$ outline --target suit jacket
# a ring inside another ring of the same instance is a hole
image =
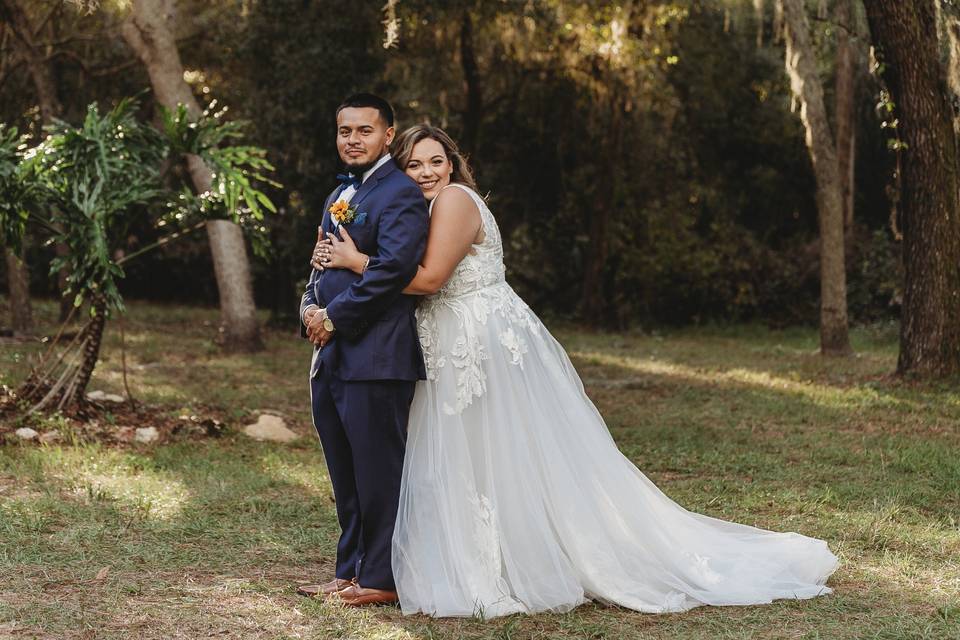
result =
[[[425,367],[416,328],[415,309],[417,297],[401,294],[415,275],[425,249],[429,219],[426,202],[418,186],[389,160],[364,181],[352,198],[350,205],[357,208],[358,216],[364,212],[366,219],[345,225],[359,250],[371,257],[368,267],[361,276],[345,269],[312,270],[300,304],[301,335],[306,338],[306,328],[302,322],[304,309],[313,304],[325,308],[336,329],[330,341],[321,349],[315,347],[310,376],[315,376],[322,365],[342,380],[416,380],[425,378]],[[322,226],[324,233],[333,231],[329,208],[342,191],[340,186],[325,201]]]

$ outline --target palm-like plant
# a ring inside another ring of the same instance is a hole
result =
[[[124,310],[117,282],[124,276],[122,263],[180,236],[206,219],[229,216],[262,238],[263,210],[276,211],[268,197],[254,186],[260,181],[278,186],[264,175],[274,168],[266,161],[263,149],[224,144],[241,136],[239,124],[206,115],[197,122],[188,121],[185,109],[164,113],[164,129],[159,132],[136,119],[137,101],[125,100],[102,116],[96,104],[90,106],[81,127],[57,123],[43,142],[25,151],[22,137],[0,128],[0,195],[11,193],[10,206],[0,205],[0,234],[16,243],[30,220],[47,231],[54,241],[66,243],[70,251],[50,264],[53,273],[65,266],[75,309],[89,302],[90,319],[63,349],[58,349],[62,330],[26,381],[17,389],[16,398],[28,412],[83,407],[86,388],[99,357],[105,321],[110,313]],[[195,195],[186,188],[175,197],[163,183],[160,166],[167,157],[180,158],[185,152],[199,155],[217,172],[211,192]],[[176,226],[173,233],[127,257],[119,249],[135,216],[155,216],[156,227]],[[253,242],[263,252],[264,242]]]
[[[52,358],[55,341],[40,364],[17,393],[34,411],[50,406],[60,409],[82,402],[85,390],[98,359],[107,313],[124,308],[116,281],[123,276],[123,270],[116,262],[112,250],[123,235],[137,207],[146,207],[161,195],[159,167],[167,146],[157,132],[137,121],[135,115],[136,101],[126,99],[102,116],[96,104],[90,105],[80,128],[58,121],[45,140],[24,155],[22,173],[40,187],[45,206],[37,215],[40,223],[50,231],[54,241],[64,243],[70,251],[52,262],[51,272],[66,268],[68,289],[75,297],[75,309],[89,300],[90,320],[62,352]]]

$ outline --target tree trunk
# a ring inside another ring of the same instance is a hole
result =
[[[173,109],[179,104],[185,105],[191,117],[198,118],[203,111],[183,77],[183,68],[173,33],[174,2],[170,0],[133,0],[130,18],[121,27],[124,38],[144,64],[148,72],[157,101],[166,108]],[[209,221],[206,226],[219,289],[223,344],[232,351],[252,351],[263,347],[256,318],[251,274],[246,248],[240,228],[233,221]],[[199,193],[209,191],[212,181],[212,172],[198,157],[187,157],[187,165],[195,190]]]
[[[253,304],[251,287],[243,285],[252,282],[245,251],[245,242],[243,234],[239,226],[227,220],[209,220],[206,225],[211,248],[217,281],[221,296],[238,302],[237,307],[227,306],[222,307],[222,320],[225,326],[224,347],[232,351],[245,351],[250,350],[251,345],[237,340],[235,336],[260,336]],[[258,337],[255,348],[262,348]]]
[[[939,58],[934,0],[865,0],[866,12],[874,42],[881,51],[884,68],[883,74],[896,106],[900,139],[906,144],[901,153],[901,189],[900,198],[905,276],[901,323],[898,372],[933,376],[960,374],[960,217],[958,213],[958,153],[950,101]]]
[[[9,24],[14,35],[16,50],[27,66],[28,71],[35,88],[43,122],[47,123],[62,113],[62,106],[60,102],[52,66],[46,54],[37,47],[34,41],[35,31],[29,17],[18,0],[0,0],[0,12]]]
[[[12,328],[15,333],[22,334],[27,334],[33,331],[32,307],[29,292],[29,273],[26,265],[21,256],[18,256],[15,252],[8,248],[5,252],[8,276],[12,323]]]
[[[853,226],[854,214],[855,138],[856,53],[852,44],[850,31],[854,21],[852,0],[838,0],[835,9],[835,21],[837,25],[836,78],[835,88],[836,140],[839,178],[841,182],[844,228],[848,239]]]
[[[581,292],[580,317],[587,324],[595,327],[604,324],[607,319],[606,313],[607,301],[604,284],[604,273],[608,260],[610,243],[609,239],[611,215],[613,210],[616,185],[616,167],[611,165],[605,166],[601,163],[597,163],[596,193],[589,211],[588,236],[589,240],[585,253],[584,271]],[[621,136],[623,103],[615,97],[611,97],[609,126],[606,128],[607,140],[604,147],[606,159],[619,158],[622,149]]]
[[[942,20],[938,20],[938,24],[942,25],[945,38],[949,51],[949,62],[947,72],[948,84],[952,92],[955,100],[960,100],[960,12],[951,4],[942,7]],[[960,133],[960,113],[954,112],[954,127],[956,132]]]
[[[843,199],[837,157],[824,103],[822,85],[817,73],[816,59],[803,0],[782,0],[787,39],[786,64],[793,90],[801,102],[801,115],[806,131],[806,141],[816,178],[820,233],[821,296],[820,333],[821,353],[825,355],[846,355],[851,352],[848,331],[844,245]]]
[[[759,50],[763,45],[764,26],[765,8],[765,0],[753,0],[754,4],[754,9],[756,24],[756,46]]]
[[[49,124],[64,111],[59,97],[52,65],[48,56],[35,44],[35,29],[26,11],[18,0],[0,0],[0,17],[7,22],[13,35],[13,46],[18,56],[24,60],[34,88],[43,124]],[[14,308],[27,309],[26,322],[32,322],[28,289],[20,289],[13,279],[19,277],[19,271],[29,274],[29,270],[22,255],[19,257],[20,264],[18,273],[12,269],[8,272],[11,295],[15,289],[27,297],[15,304]],[[70,307],[70,301],[66,296],[61,295],[60,320],[65,320]],[[58,278],[61,294],[65,290],[66,274],[62,269]],[[20,331],[27,332],[32,331],[32,326],[24,326]],[[57,244],[57,250],[67,250],[65,244]],[[13,320],[15,331],[18,320],[15,316]]]
[[[460,48],[461,66],[463,71],[466,97],[466,109],[464,113],[464,121],[463,134],[460,141],[461,148],[469,155],[474,153],[483,110],[483,104],[482,91],[478,67],[475,56],[473,42],[473,30],[472,21],[469,10],[464,10],[461,23],[460,42]]]
[[[101,297],[95,297],[91,303],[91,309],[92,317],[85,329],[86,334],[82,349],[82,360],[76,376],[67,388],[60,401],[58,408],[66,408],[79,405],[84,401],[86,390],[95,367],[98,362],[106,320],[106,307],[105,300]]]

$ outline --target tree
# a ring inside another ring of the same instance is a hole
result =
[[[0,208],[0,229],[5,243],[19,244],[28,219],[52,234],[52,240],[65,243],[70,251],[51,265],[51,270],[67,267],[69,288],[76,310],[89,301],[90,320],[65,347],[61,342],[62,330],[49,346],[43,358],[15,395],[26,411],[79,409],[84,406],[85,390],[98,360],[105,323],[111,313],[124,310],[118,286],[125,262],[201,226],[205,221],[226,215],[262,236],[264,210],[275,211],[272,202],[255,185],[270,181],[264,173],[273,170],[261,148],[229,144],[241,137],[242,123],[221,121],[222,113],[191,118],[182,104],[175,112],[164,111],[162,133],[136,119],[137,102],[125,99],[104,116],[93,103],[80,127],[59,122],[39,145],[23,153],[14,173],[3,170],[12,154],[4,152],[16,138],[16,131],[3,136],[0,148],[0,173],[2,193],[12,204]],[[211,189],[197,196],[188,188],[176,195],[164,187],[160,169],[168,159],[186,153],[194,154],[216,173]],[[129,229],[136,218],[153,215],[157,229],[176,228],[173,233],[128,255],[124,255]],[[255,241],[254,247],[262,250],[264,245]]]
[[[21,178],[19,174],[20,158],[27,142],[27,137],[20,135],[17,129],[0,125],[0,219],[3,223],[0,227],[0,240],[5,248],[12,312],[12,330],[17,333],[26,333],[32,329],[32,311],[29,295],[29,274],[21,258],[23,254],[22,240],[26,216],[23,206],[30,198],[30,188]]]
[[[848,331],[842,182],[833,136],[831,132],[824,101],[822,84],[817,72],[817,63],[803,0],[783,0],[783,10],[787,36],[786,64],[794,92],[801,101],[801,117],[806,129],[806,141],[817,182],[817,202],[820,231],[820,269],[821,291],[820,314],[820,339],[821,353],[825,355],[846,355],[851,352]]]
[[[174,0],[133,0],[130,14],[122,28],[124,38],[146,67],[157,100],[163,107],[172,110],[182,103],[192,119],[199,118],[202,110],[184,77],[184,71],[173,33]],[[206,226],[219,291],[224,348],[236,351],[251,351],[263,348],[254,301],[250,266],[241,229],[228,220],[210,220]],[[214,178],[212,171],[197,155],[186,155],[186,162],[196,193],[201,194],[209,192]]]
[[[61,115],[63,109],[59,96],[50,59],[36,43],[37,29],[20,0],[0,0],[0,17],[12,35],[11,41],[14,49],[25,64],[32,82],[43,123],[48,124]],[[13,330],[19,332],[28,332],[32,330],[32,312],[29,293],[29,272],[25,259],[25,251],[22,247],[18,254],[7,247],[5,251],[8,274]],[[65,318],[69,303],[64,296],[61,306],[61,320]],[[66,274],[62,274],[60,279],[63,286]]]
[[[855,108],[856,88],[856,51],[852,42],[855,16],[853,0],[837,0],[835,6],[835,26],[837,34],[836,54],[835,107],[836,136],[838,171],[841,182],[844,227],[846,236],[850,236],[854,219],[854,186],[856,131],[856,112]]]
[[[882,60],[882,73],[892,97],[901,149],[900,212],[903,241],[904,282],[898,370],[901,374],[948,375],[960,372],[960,213],[958,209],[958,155],[951,103],[938,48],[935,0],[902,1],[898,0],[864,0],[871,33]]]

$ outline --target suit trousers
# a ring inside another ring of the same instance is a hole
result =
[[[357,578],[362,587],[395,590],[391,560],[391,544],[397,513],[409,414],[416,382],[400,380],[343,381],[320,362],[318,373],[310,379],[313,423],[319,435],[334,492],[338,519],[342,531],[337,548],[336,577],[342,579]]]

